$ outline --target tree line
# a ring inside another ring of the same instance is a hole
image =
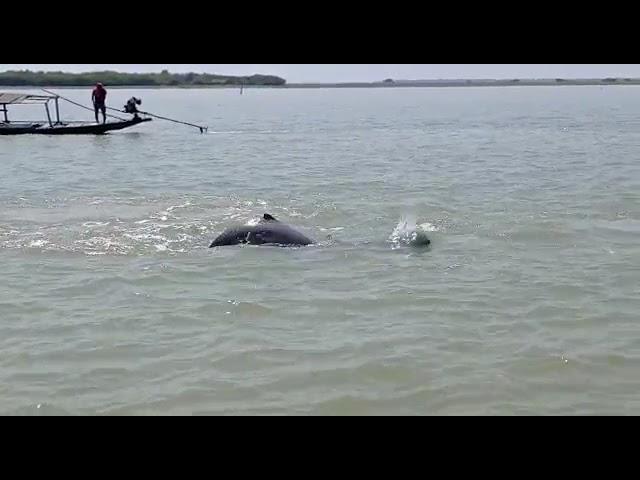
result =
[[[30,70],[0,72],[0,85],[5,86],[90,86],[100,82],[107,86],[231,86],[235,85],[276,86],[285,84],[286,80],[277,76],[256,74],[249,76],[231,76],[202,73],[171,73],[165,70],[160,73],[125,73],[110,71],[79,73],[30,71]]]

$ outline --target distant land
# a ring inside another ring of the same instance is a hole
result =
[[[148,88],[237,88],[241,86],[256,88],[383,88],[406,87],[474,87],[527,86],[610,85],[640,85],[640,78],[622,78],[618,77],[583,79],[560,78],[546,79],[448,79],[426,80],[405,80],[387,79],[382,81],[372,82],[314,83],[289,83],[279,76],[257,74],[249,76],[234,76],[203,73],[171,73],[166,70],[159,73],[128,73],[109,71],[80,73],[48,72],[22,70],[0,72],[0,86],[13,87],[88,87],[100,82],[111,88],[139,87]]]
[[[160,73],[125,73],[110,71],[79,73],[53,72],[37,72],[26,70],[0,72],[0,86],[54,86],[58,87],[91,86],[101,81],[105,86],[115,87],[119,86],[178,87],[182,86],[187,87],[236,86],[244,85],[249,86],[274,86],[283,85],[287,82],[279,77],[270,75],[230,76],[201,73],[169,73],[166,69]]]
[[[358,82],[325,84],[321,83],[314,83],[286,84],[283,88],[382,88],[405,87],[473,87],[522,86],[552,86],[575,85],[640,85],[640,78],[621,78],[612,77],[601,79],[566,79],[562,78],[546,79],[443,79],[421,80],[399,80],[389,79],[378,82]]]

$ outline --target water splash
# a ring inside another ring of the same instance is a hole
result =
[[[403,246],[422,247],[426,247],[431,243],[426,233],[428,231],[436,231],[436,227],[429,223],[424,223],[418,226],[415,217],[408,215],[402,217],[392,232],[389,237],[389,241],[392,245],[392,249],[397,249]]]

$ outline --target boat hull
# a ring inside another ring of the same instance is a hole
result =
[[[98,135],[131,127],[141,123],[153,120],[149,118],[139,118],[131,120],[118,122],[111,122],[103,124],[69,125],[63,125],[51,127],[47,125],[43,126],[0,126],[0,135],[19,135],[28,134],[51,135]]]

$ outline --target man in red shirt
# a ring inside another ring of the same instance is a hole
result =
[[[95,115],[96,123],[99,123],[99,111],[101,111],[103,116],[103,123],[106,123],[106,106],[105,102],[106,100],[107,92],[102,83],[97,83],[97,84],[92,93],[92,99],[94,106]]]

